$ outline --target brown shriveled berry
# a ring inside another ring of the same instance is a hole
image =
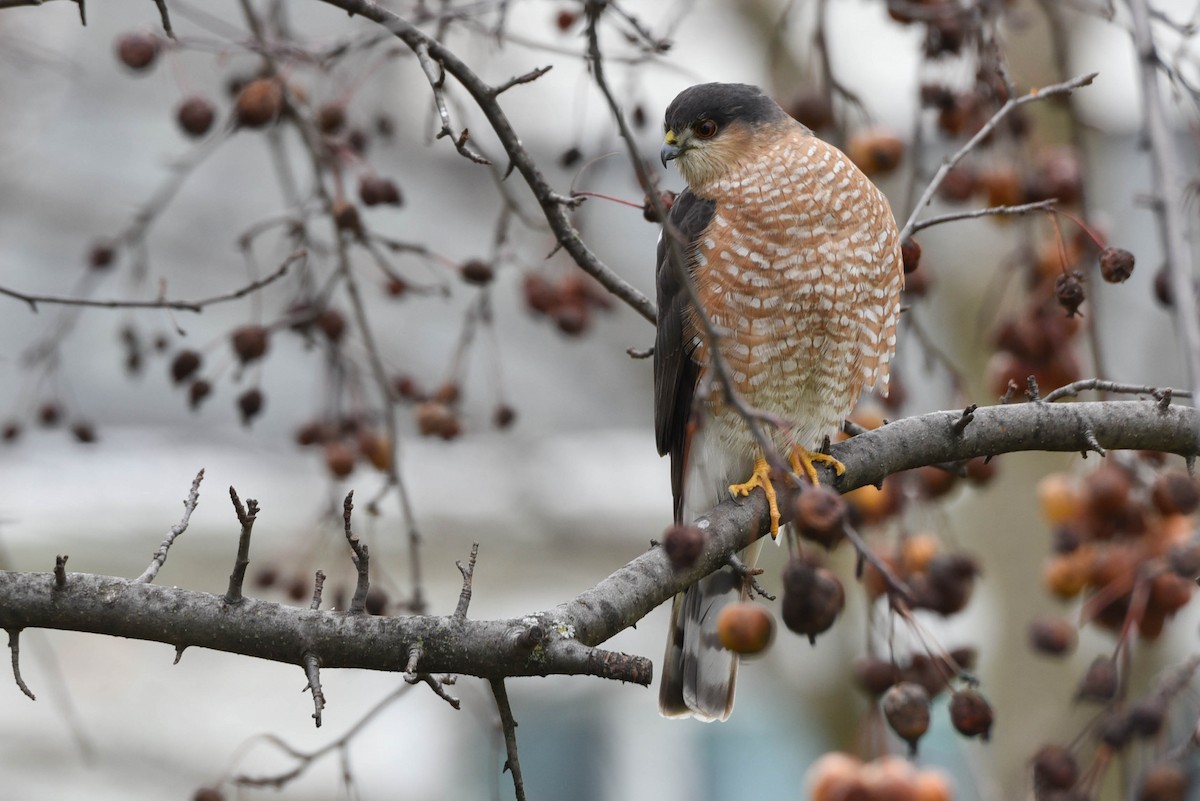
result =
[[[270,341],[269,330],[263,326],[251,324],[236,328],[231,337],[232,347],[241,363],[246,364],[261,358],[268,350]]]
[[[376,586],[371,586],[368,590],[364,602],[364,607],[366,612],[371,615],[383,615],[386,611],[388,599],[386,592]]]
[[[346,329],[346,319],[343,313],[336,309],[327,308],[316,317],[316,325],[331,342],[336,343],[340,341]]]
[[[786,107],[787,113],[800,123],[815,131],[827,128],[834,123],[834,111],[829,94],[818,90],[812,90],[799,93]]]
[[[800,558],[793,558],[785,567],[782,580],[783,586],[782,617],[786,626],[793,632],[807,636],[815,644],[815,636],[830,628],[844,607],[844,589],[840,581],[831,571]]]
[[[1166,703],[1163,698],[1155,696],[1138,701],[1130,710],[1129,714],[1131,725],[1136,736],[1153,737],[1159,733],[1166,717]]]
[[[497,428],[503,430],[511,427],[515,422],[517,414],[514,408],[507,404],[502,404],[497,405],[494,411],[493,418],[493,425]]]
[[[1032,759],[1034,790],[1040,795],[1042,791],[1069,790],[1075,783],[1079,776],[1077,760],[1069,749],[1059,745],[1051,744],[1041,747]]]
[[[19,422],[10,420],[4,424],[2,430],[0,430],[0,438],[7,443],[11,443],[17,440],[22,432],[22,427]]]
[[[447,381],[440,385],[435,392],[433,396],[434,400],[444,404],[451,405],[457,403],[461,396],[461,387],[456,381]]]
[[[460,273],[465,283],[481,286],[489,284],[494,279],[495,271],[492,265],[480,259],[473,259],[461,264]]]
[[[928,571],[930,587],[933,591],[930,608],[944,616],[955,614],[965,608],[971,596],[975,578],[980,574],[980,567],[976,559],[966,554],[956,553],[936,555],[930,562]]]
[[[1151,492],[1151,500],[1156,510],[1163,515],[1190,515],[1200,504],[1200,492],[1194,479],[1182,471],[1169,471],[1159,475],[1154,482]]]
[[[303,447],[324,443],[328,438],[327,431],[325,424],[319,420],[313,420],[306,423],[296,430],[294,437],[297,444]]]
[[[523,283],[523,289],[526,304],[531,311],[540,314],[549,314],[561,304],[561,294],[557,286],[540,273],[530,273],[525,276]]]
[[[915,754],[918,741],[927,732],[930,721],[930,697],[925,688],[917,683],[905,681],[891,687],[882,697],[881,706],[885,717],[889,725],[898,736],[909,744],[911,751]]]
[[[574,166],[582,159],[583,155],[582,151],[577,147],[573,146],[564,151],[559,157],[559,165],[565,169],[568,169]]]
[[[1065,310],[1067,317],[1074,317],[1078,312],[1078,308],[1086,299],[1080,273],[1074,271],[1059,275],[1055,283],[1055,293],[1058,303]]]
[[[365,206],[387,205],[398,206],[402,205],[402,196],[396,183],[388,178],[372,175],[365,175],[360,179],[359,188],[359,196]]]
[[[203,787],[196,790],[192,797],[192,801],[224,801],[224,796],[219,789],[211,787]]]
[[[1165,263],[1155,274],[1153,285],[1154,296],[1158,303],[1165,308],[1171,308],[1174,304],[1174,294],[1169,271]]]
[[[1106,247],[1101,252],[1099,260],[1101,274],[1105,281],[1112,283],[1121,283],[1128,279],[1133,272],[1135,261],[1133,254],[1125,249],[1110,247]]]
[[[759,604],[748,601],[727,605],[719,614],[717,620],[717,635],[722,646],[728,650],[744,656],[762,653],[770,646],[774,633],[774,621],[769,611]]]
[[[995,476],[997,469],[994,460],[990,460],[985,457],[976,457],[967,461],[964,467],[967,479],[972,484],[978,486],[983,486],[989,483]]]
[[[918,480],[918,486],[922,497],[931,500],[941,498],[953,490],[957,483],[958,477],[954,472],[931,465],[916,469],[915,473]]]
[[[941,184],[938,189],[938,194],[941,199],[953,203],[964,203],[972,198],[980,186],[976,173],[970,166],[959,164],[949,170],[945,175]]]
[[[201,366],[201,355],[193,350],[182,350],[173,358],[170,369],[173,381],[178,384],[192,376]]]
[[[564,8],[558,11],[555,16],[555,26],[562,32],[567,32],[574,26],[578,19],[579,15],[576,11]]]
[[[870,695],[875,696],[880,696],[901,679],[901,671],[892,661],[870,656],[859,656],[852,662],[852,671],[856,682],[860,688]]]
[[[643,216],[646,221],[658,223],[662,221],[652,203],[649,195],[646,194],[643,205]],[[668,214],[673,206],[676,198],[676,193],[672,191],[663,191],[659,193],[659,200],[664,213]]]
[[[1148,601],[1148,611],[1152,610],[1166,615],[1170,615],[1177,611],[1190,601],[1195,584],[1191,578],[1185,578],[1172,571],[1164,571],[1155,576],[1151,581]]]
[[[1034,650],[1043,654],[1055,656],[1062,656],[1073,652],[1077,643],[1077,632],[1076,627],[1063,617],[1042,616],[1031,621],[1028,630],[1029,641]]]
[[[1095,659],[1089,667],[1076,691],[1075,700],[1084,701],[1108,702],[1116,696],[1119,684],[1119,679],[1116,664],[1111,658],[1100,656]]]
[[[137,31],[124,34],[119,37],[116,43],[116,53],[119,60],[127,67],[135,71],[145,70],[152,66],[158,55],[162,43],[155,34],[147,31]]]
[[[559,331],[567,336],[576,337],[583,335],[589,329],[591,316],[586,306],[576,303],[562,304],[553,310],[552,316]]]
[[[337,228],[341,231],[347,231],[358,236],[362,233],[361,220],[357,207],[352,203],[340,197],[332,203],[331,213]]]
[[[949,711],[952,724],[957,731],[967,737],[978,737],[985,741],[989,740],[991,727],[994,720],[994,713],[989,703],[976,689],[968,688],[952,694]]]
[[[200,137],[204,135],[211,129],[216,117],[216,109],[213,103],[205,97],[196,95],[187,98],[182,102],[177,111],[177,121],[183,131],[191,137]]]
[[[324,459],[327,468],[335,478],[345,478],[353,471],[355,464],[355,453],[348,443],[340,440],[334,440],[326,443],[324,450]]]
[[[1083,173],[1079,158],[1073,149],[1066,147],[1049,151],[1039,161],[1038,168],[1026,186],[1026,202],[1031,202],[1054,199],[1065,205],[1075,203],[1081,198],[1083,187]]]
[[[311,588],[308,576],[301,574],[297,574],[290,580],[286,589],[287,596],[294,601],[304,600],[310,596]]]
[[[1095,734],[1098,740],[1115,751],[1119,751],[1129,744],[1133,738],[1134,734],[1131,718],[1126,711],[1111,711],[1098,721],[1095,727]]]
[[[821,544],[828,549],[835,547],[844,535],[845,503],[837,492],[826,487],[818,485],[800,492],[794,501],[794,523],[800,536],[804,538]]]
[[[113,242],[106,240],[94,242],[88,253],[88,265],[93,269],[104,269],[112,265],[115,259],[117,251],[116,246]]]
[[[72,436],[79,442],[85,444],[92,444],[97,440],[97,436],[94,427],[89,423],[85,421],[77,421],[72,425],[71,430]]]
[[[392,463],[392,450],[390,440],[383,434],[369,428],[362,428],[357,435],[357,442],[358,450],[372,465],[378,471],[386,473],[390,470]]]
[[[61,420],[61,409],[54,401],[48,401],[41,406],[38,413],[39,421],[42,426],[47,428],[57,426]]]
[[[692,525],[675,524],[664,532],[662,543],[662,547],[673,567],[678,570],[686,569],[692,566],[703,551],[705,544],[705,536],[702,530]]]
[[[1177,575],[1189,579],[1196,579],[1200,574],[1200,543],[1185,543],[1173,546],[1168,550],[1166,558],[1168,567]]]
[[[265,402],[265,397],[261,390],[253,388],[242,393],[237,400],[237,405],[239,409],[243,425],[248,425],[260,414]]]
[[[328,103],[318,109],[316,118],[317,126],[321,132],[328,135],[338,133],[344,126],[346,121],[345,106],[338,103]]]
[[[264,127],[274,122],[283,110],[283,91],[280,82],[273,78],[261,78],[248,82],[240,91],[235,102],[235,118],[239,126],[254,129]]]
[[[1011,167],[997,167],[980,172],[977,177],[978,184],[986,194],[986,202],[989,207],[1007,206],[1020,204],[1023,200],[1023,190],[1020,178],[1016,170]]]
[[[898,137],[888,132],[880,130],[859,131],[851,136],[847,145],[846,154],[866,175],[874,177],[892,172],[901,163],[905,148],[904,142]]]
[[[424,395],[416,379],[412,375],[403,374],[394,377],[392,380],[392,388],[397,397],[410,401],[415,401],[424,399]]]
[[[461,432],[461,423],[452,409],[444,403],[430,400],[422,403],[416,409],[416,420],[419,433],[425,436],[437,436],[447,440],[456,438]]]
[[[1131,479],[1128,473],[1122,468],[1110,465],[1104,465],[1096,470],[1087,477],[1084,487],[1084,500],[1088,511],[1097,518],[1122,518],[1129,509],[1131,486]]]
[[[212,387],[209,381],[202,379],[197,379],[190,384],[188,394],[189,407],[193,410],[198,409],[202,401],[211,394]]]
[[[922,250],[920,244],[913,237],[909,237],[901,242],[901,250],[904,273],[911,274],[919,267]]]
[[[1143,776],[1141,786],[1138,792],[1137,801],[1184,801],[1187,797],[1190,783],[1187,774],[1179,764],[1163,762],[1150,767]]]

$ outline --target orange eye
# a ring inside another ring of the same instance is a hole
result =
[[[701,139],[708,139],[715,135],[718,129],[717,123],[710,119],[705,119],[697,123],[693,129],[696,136]]]

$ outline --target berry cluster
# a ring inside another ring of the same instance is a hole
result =
[[[810,801],[929,801],[950,801],[953,797],[952,785],[946,776],[935,770],[919,770],[905,759],[893,756],[883,756],[866,764],[854,756],[840,752],[831,752],[822,756],[811,765],[807,773],[807,781]]]
[[[1046,589],[1063,600],[1087,594],[1082,618],[1124,635],[1132,625],[1144,639],[1158,638],[1166,621],[1190,600],[1200,568],[1200,543],[1195,542],[1193,513],[1200,502],[1200,492],[1194,479],[1180,471],[1155,472],[1156,458],[1147,457],[1120,462],[1111,461],[1081,478],[1052,473],[1039,483],[1038,494],[1043,516],[1054,526],[1053,553],[1042,574]],[[1034,641],[1063,639],[1046,630]],[[1052,641],[1047,652],[1066,652]]]

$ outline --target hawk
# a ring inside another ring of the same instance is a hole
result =
[[[784,422],[763,429],[779,452],[786,454],[796,472],[817,483],[814,462],[826,462],[840,473],[844,467],[818,450],[826,437],[835,433],[865,387],[875,386],[885,393],[895,341],[903,274],[898,231],[886,197],[841,151],[812,134],[754,85],[711,83],[686,88],[666,109],[661,161],[674,161],[688,188],[675,199],[657,254],[658,321],[654,355],[656,436],[659,453],[670,456],[675,522],[689,522],[724,499],[762,488],[770,505],[772,537],[778,535],[779,515],[768,463],[739,412],[725,402],[718,377],[710,374],[713,345],[723,358],[728,379],[745,404]],[[721,647],[715,630],[721,608],[745,595],[744,580],[728,566],[675,597],[660,690],[660,710],[665,716],[724,721],[733,707],[737,656]],[[683,257],[687,279],[669,257],[673,249]],[[715,337],[709,342],[700,315],[710,320]],[[692,283],[700,308],[689,300],[686,281]]]

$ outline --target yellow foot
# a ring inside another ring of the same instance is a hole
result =
[[[814,486],[819,484],[819,479],[813,463],[819,462],[831,466],[837,476],[841,476],[845,471],[845,466],[830,455],[819,452],[813,452],[803,448],[797,447],[792,452],[790,459],[792,466],[796,473],[805,475]]]
[[[733,496],[746,496],[756,488],[762,488],[768,501],[771,525],[770,532],[773,539],[778,536],[780,516],[777,503],[776,493],[770,480],[770,467],[765,458],[759,457],[756,461],[752,474],[745,483],[729,485],[728,489]]]

